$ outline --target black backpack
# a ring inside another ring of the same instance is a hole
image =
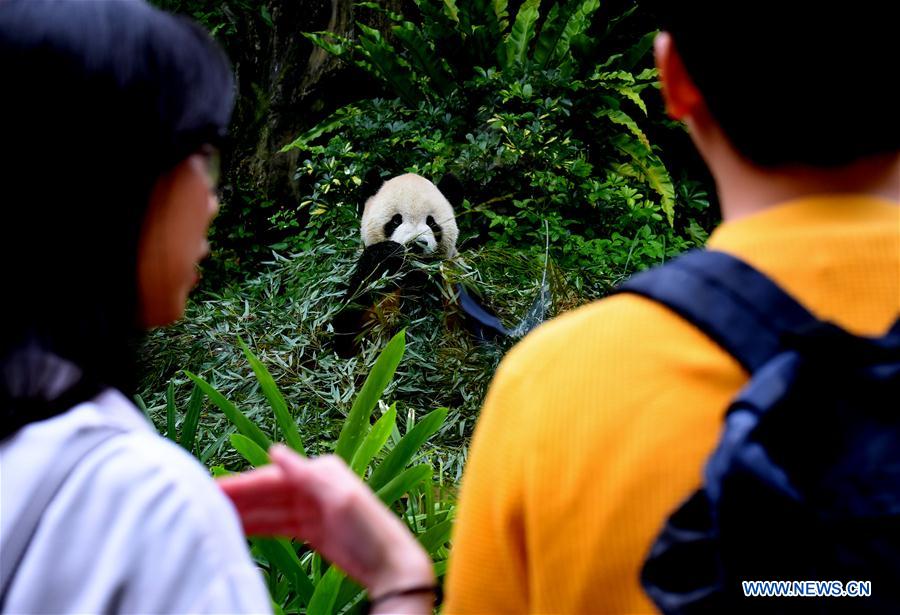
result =
[[[619,289],[658,301],[700,329],[742,364],[752,378],[727,409],[722,435],[705,468],[703,486],[669,517],[642,567],[641,582],[648,595],[665,614],[772,612],[860,612],[900,613],[900,319],[882,339],[857,337],[815,318],[767,277],[739,260],[720,251],[692,251],[662,267],[636,275]]]

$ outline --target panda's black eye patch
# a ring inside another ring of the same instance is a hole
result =
[[[436,243],[440,244],[442,237],[442,230],[441,226],[437,224],[433,216],[429,215],[426,219],[426,223],[432,231],[435,239]]]
[[[390,238],[399,226],[403,223],[403,219],[401,214],[397,213],[385,224],[384,229],[385,238],[390,240]]]

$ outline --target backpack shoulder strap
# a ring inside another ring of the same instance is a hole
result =
[[[104,442],[123,431],[109,426],[87,428],[84,434],[76,437],[62,449],[54,464],[26,503],[23,510],[12,524],[0,550],[0,611],[2,611],[9,591],[18,568],[36,532],[45,511],[68,478],[84,458]]]
[[[800,331],[818,324],[817,319],[769,278],[739,259],[723,252],[708,250],[693,250],[664,265],[635,275],[615,291],[634,293],[661,303],[701,330],[735,358],[750,374],[782,350],[784,333]]]

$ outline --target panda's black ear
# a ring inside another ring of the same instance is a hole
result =
[[[380,168],[372,168],[367,173],[363,179],[358,191],[357,203],[358,209],[358,216],[361,217],[364,209],[365,202],[379,190],[384,181]]]
[[[360,191],[363,198],[362,200],[365,200],[374,195],[380,188],[384,181],[380,168],[371,168],[366,174],[360,187]]]
[[[464,196],[464,189],[460,180],[452,173],[445,174],[437,185],[437,187],[449,202],[454,209],[457,209],[462,203]]]

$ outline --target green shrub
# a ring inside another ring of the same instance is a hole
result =
[[[343,424],[334,449],[386,504],[400,515],[434,559],[438,576],[445,571],[453,511],[451,493],[444,488],[442,475],[435,477],[431,460],[423,455],[422,446],[441,429],[449,411],[445,408],[434,410],[416,421],[408,421],[402,436],[397,424],[397,403],[388,407],[379,402],[406,352],[405,332],[401,331],[389,341],[374,363]],[[166,392],[166,435],[191,451],[196,450],[195,438],[204,394],[220,410],[230,427],[222,431],[221,438],[227,437],[232,448],[252,467],[268,464],[267,450],[279,436],[298,453],[305,454],[306,449],[292,409],[269,370],[240,338],[238,343],[271,410],[268,420],[262,421],[260,416],[243,412],[214,386],[199,376],[185,372],[193,385],[185,414],[181,422],[181,436],[176,438],[178,415],[172,382]],[[286,539],[252,538],[252,553],[263,570],[276,609],[283,612],[330,613],[357,608],[364,596],[362,589],[334,566],[329,566],[302,544]],[[223,465],[212,467],[215,476],[228,474]],[[383,412],[372,424],[373,412],[379,404]]]
[[[375,168],[385,177],[411,171],[436,179],[450,171],[460,177],[467,189],[467,199],[458,215],[463,250],[486,245],[543,259],[547,239],[550,255],[569,283],[591,298],[603,295],[615,283],[632,272],[660,262],[702,242],[705,198],[697,182],[674,182],[647,134],[671,129],[659,106],[649,108],[643,96],[659,87],[648,55],[653,33],[642,34],[618,53],[607,53],[608,44],[601,44],[618,21],[611,18],[603,29],[595,20],[598,3],[593,1],[553,3],[543,17],[538,2],[524,1],[515,16],[506,15],[506,3],[471,0],[440,3],[418,0],[418,24],[389,13],[394,25],[389,38],[361,25],[358,41],[323,33],[306,34],[313,42],[382,80],[399,98],[363,101],[342,108],[285,148],[300,150],[302,162],[296,176],[304,197],[300,204],[310,219],[300,242],[327,229],[358,227],[357,207],[369,194],[362,193],[363,180]],[[303,227],[307,216],[283,209],[272,217],[276,225]]]

